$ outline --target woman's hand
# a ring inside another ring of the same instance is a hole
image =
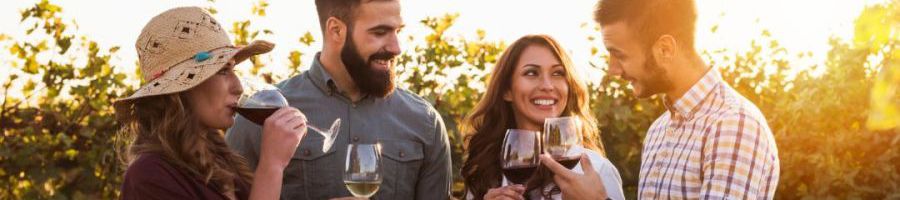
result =
[[[258,167],[270,167],[282,170],[287,167],[301,140],[305,135],[307,131],[306,122],[306,118],[304,114],[295,108],[287,106],[278,110],[265,120],[263,127],[262,140],[260,147],[260,159]]]
[[[487,193],[483,196],[485,200],[524,200],[523,195],[525,191],[525,187],[519,184],[511,185],[495,188],[489,189]]]
[[[278,199],[281,191],[283,176],[283,172],[289,163],[301,140],[306,133],[306,118],[298,109],[291,107],[285,107],[278,110],[265,120],[263,127],[262,142],[260,146],[260,159],[255,172],[251,192],[250,199],[257,200],[261,200]]]

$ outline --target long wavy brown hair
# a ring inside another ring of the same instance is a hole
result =
[[[119,150],[125,150],[120,155],[121,161],[127,166],[144,153],[155,153],[159,155],[168,163],[183,171],[198,178],[228,197],[235,192],[235,181],[242,181],[247,184],[252,183],[252,175],[246,161],[236,153],[229,149],[224,139],[224,133],[220,130],[205,127],[192,111],[190,104],[185,96],[185,92],[173,94],[152,96],[115,104],[117,118],[122,124],[119,134]]]
[[[589,107],[589,98],[587,85],[577,74],[570,58],[556,40],[547,35],[527,35],[512,43],[504,52],[490,74],[486,93],[473,110],[464,120],[460,127],[461,132],[467,134],[465,148],[468,153],[461,171],[467,190],[477,199],[482,199],[486,192],[491,188],[499,187],[502,179],[500,160],[502,142],[506,129],[517,127],[511,103],[503,100],[503,94],[511,88],[511,82],[513,73],[523,52],[527,47],[536,45],[549,49],[560,62],[565,69],[569,89],[568,96],[568,101],[561,115],[577,117],[582,123],[583,146],[602,153],[602,144],[598,143],[599,131],[595,119],[591,114]],[[538,188],[552,181],[549,173],[543,172],[528,181],[527,188],[531,190]]]

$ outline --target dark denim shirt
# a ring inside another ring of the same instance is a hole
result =
[[[383,181],[379,190],[371,199],[426,199],[430,200],[449,199],[451,172],[449,141],[444,123],[440,115],[427,101],[408,91],[399,88],[386,98],[365,97],[355,103],[340,93],[319,61],[317,54],[313,63],[308,71],[277,84],[291,106],[296,107],[307,116],[308,123],[318,127],[327,128],[337,117],[342,120],[340,133],[331,149],[327,152],[322,152],[323,137],[309,129],[285,171],[281,199],[323,199],[352,196],[343,183],[343,174],[348,144],[358,143],[362,144],[379,142],[382,146],[382,165]],[[245,157],[254,170],[259,160],[261,137],[261,127],[240,116],[236,116],[235,125],[226,133],[226,139],[230,147]]]

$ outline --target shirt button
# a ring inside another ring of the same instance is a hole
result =
[[[354,136],[352,140],[354,141],[352,142],[356,142],[359,141],[359,137],[358,136]]]
[[[405,156],[405,153],[401,151],[399,154],[399,158],[400,156],[401,158]]]
[[[306,149],[305,148],[303,152],[304,156],[309,156],[311,154],[310,150]]]

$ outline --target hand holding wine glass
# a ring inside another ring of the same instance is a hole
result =
[[[545,154],[540,156],[541,163],[554,174],[553,179],[562,192],[562,199],[607,199],[608,195],[601,178],[595,170],[593,165],[585,154],[578,157],[582,163],[581,167],[584,174],[579,174],[572,171],[568,168],[555,161],[551,156]]]
[[[277,170],[286,168],[292,156],[295,152],[300,142],[306,133],[306,117],[298,109],[291,107],[282,107],[276,111],[264,121],[262,139],[260,149],[260,166],[277,166]]]
[[[264,126],[264,132],[268,119],[278,110],[282,108],[290,107],[286,99],[280,91],[276,87],[261,81],[253,79],[241,79],[243,91],[235,111],[251,121],[259,125]],[[305,117],[303,117],[304,135],[306,126],[325,138],[323,142],[322,151],[326,152],[330,149],[338,135],[340,127],[340,118],[336,119],[328,129],[322,129],[312,125],[308,124]]]
[[[485,194],[483,198],[485,200],[511,199],[518,200],[525,200],[523,195],[525,191],[525,186],[518,184],[513,185],[509,185],[501,187],[493,188],[489,189]]]

